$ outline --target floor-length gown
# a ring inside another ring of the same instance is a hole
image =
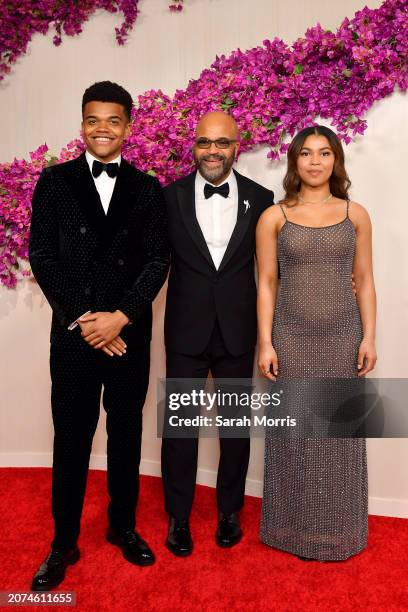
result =
[[[279,378],[350,378],[356,376],[358,348],[362,337],[361,319],[351,284],[351,277],[355,246],[355,229],[349,217],[347,204],[344,220],[336,224],[318,228],[292,223],[281,206],[285,221],[278,238],[278,254],[281,277],[271,339],[279,359]],[[277,439],[266,430],[264,487],[260,536],[262,542],[297,555],[322,560],[342,560],[358,553],[366,547],[368,530],[366,445],[364,438],[305,438]]]

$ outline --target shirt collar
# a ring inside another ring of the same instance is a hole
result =
[[[93,161],[100,161],[87,150],[85,151],[85,155],[89,168],[92,173],[92,169]],[[115,158],[108,163],[117,163],[120,167],[121,159],[121,154]]]

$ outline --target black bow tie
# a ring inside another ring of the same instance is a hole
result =
[[[119,163],[110,163],[106,164],[94,159],[92,167],[92,175],[96,178],[101,175],[101,173],[105,170],[109,177],[113,178],[117,176],[119,168]]]
[[[206,200],[215,194],[218,194],[225,198],[228,197],[230,189],[228,183],[229,182],[225,183],[220,186],[215,186],[208,183],[205,184],[204,189],[204,196]]]

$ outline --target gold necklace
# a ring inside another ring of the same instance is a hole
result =
[[[304,200],[300,194],[298,194],[298,198],[302,203],[311,204],[323,204],[330,200],[333,196],[330,192],[330,194],[324,200],[315,202],[313,201],[308,201]]]

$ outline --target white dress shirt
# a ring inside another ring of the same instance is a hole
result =
[[[104,171],[96,178],[92,176],[93,179],[101,200],[102,205],[106,214],[108,210],[110,201],[112,196],[117,177],[109,177],[108,173]],[[85,156],[92,175],[92,166],[94,160],[101,161],[96,158],[88,151],[86,151]],[[110,161],[109,163],[118,163],[120,167],[121,159],[121,154],[118,157]]]
[[[218,269],[228,245],[230,239],[237,221],[238,207],[238,188],[235,175],[232,170],[228,177],[220,184],[229,183],[229,195],[225,198],[219,194],[215,194],[205,200],[204,193],[204,185],[209,182],[197,170],[195,182],[195,202],[196,216],[215,266]]]

